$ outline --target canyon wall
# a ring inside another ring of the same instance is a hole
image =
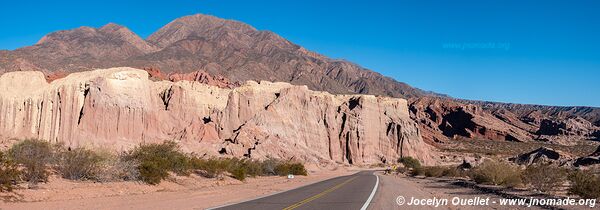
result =
[[[305,86],[297,86],[285,83],[249,82],[233,89],[217,87],[189,81],[151,81],[147,71],[130,68],[113,68],[75,73],[48,83],[42,72],[9,72],[0,76],[0,137],[5,139],[14,138],[38,138],[72,147],[101,147],[119,150],[128,149],[142,143],[160,142],[167,140],[178,141],[184,150],[202,155],[218,155],[260,158],[269,156],[289,159],[293,158],[310,162],[331,162],[355,164],[368,164],[392,161],[401,156],[413,156],[426,163],[433,161],[432,148],[423,142],[416,124],[410,119],[406,100],[368,95],[333,95],[326,92],[312,91]]]

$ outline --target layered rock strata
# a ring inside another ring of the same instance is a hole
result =
[[[311,91],[305,86],[295,86],[287,83],[249,82],[233,89],[216,87],[189,81],[151,81],[147,71],[130,68],[113,68],[71,74],[48,83],[42,72],[10,72],[0,76],[0,132],[3,138],[37,138],[64,144],[71,147],[103,147],[120,150],[131,148],[138,144],[171,140],[179,142],[185,150],[199,154],[262,158],[269,156],[289,159],[293,158],[310,162],[333,162],[355,164],[368,164],[391,161],[401,156],[413,156],[426,163],[433,161],[430,146],[424,143],[416,124],[410,119],[406,100],[368,95],[333,95],[326,92]]]

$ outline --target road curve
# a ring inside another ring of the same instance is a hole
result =
[[[377,176],[373,175],[373,171],[364,171],[351,175],[333,178],[309,185],[269,196],[231,205],[214,208],[221,210],[237,209],[252,210],[260,210],[279,209],[290,210],[295,209],[299,210],[304,209],[326,209],[337,210],[360,209],[368,206],[367,202],[371,202],[378,180]]]

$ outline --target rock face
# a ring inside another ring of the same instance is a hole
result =
[[[88,146],[124,149],[143,143],[176,140],[187,150],[202,154],[244,156],[259,158],[265,157],[294,158],[312,162],[333,162],[355,164],[366,164],[392,161],[401,156],[413,156],[426,163],[432,163],[432,150],[422,139],[415,123],[409,118],[407,100],[367,95],[333,95],[325,92],[311,91],[305,86],[295,86],[287,83],[251,82],[233,89],[216,87],[189,81],[150,81],[148,71],[126,68],[113,68],[71,74],[48,83],[42,72],[11,72],[0,76],[0,132],[3,138],[39,138],[54,142],[60,142],[72,147]]]

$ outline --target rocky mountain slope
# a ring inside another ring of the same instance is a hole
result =
[[[166,139],[178,141],[186,150],[201,154],[243,156],[261,158],[268,156],[289,159],[297,159],[315,163],[373,164],[395,160],[401,156],[412,156],[431,164],[433,156],[430,146],[424,143],[416,124],[409,117],[407,101],[403,99],[363,95],[333,95],[329,93],[309,90],[306,86],[297,86],[286,83],[250,82],[232,89],[206,85],[196,81],[151,81],[147,71],[130,68],[114,68],[74,73],[48,83],[41,72],[27,71],[6,73],[0,76],[0,138],[36,138],[63,143],[68,147],[89,146],[124,150],[144,142],[160,142]]]
[[[407,98],[410,102],[411,116],[420,126],[424,139],[430,143],[446,141],[453,138],[481,138],[498,140],[521,141],[539,140],[566,143],[573,139],[600,139],[600,108],[584,107],[560,107],[512,104],[459,100],[426,92],[346,61],[334,60],[307,50],[269,31],[261,31],[241,22],[222,19],[205,15],[193,15],[179,18],[166,25],[144,40],[123,26],[109,24],[98,29],[86,27],[51,33],[40,40],[36,45],[11,51],[0,51],[0,73],[23,70],[32,70],[45,72],[48,81],[63,77],[69,73],[109,67],[126,66],[148,69],[151,74],[155,73],[157,79],[165,79],[173,81],[184,79],[209,82],[223,87],[249,80],[259,81],[263,80],[285,82],[298,85],[306,85],[309,89],[341,94],[358,93]]]

